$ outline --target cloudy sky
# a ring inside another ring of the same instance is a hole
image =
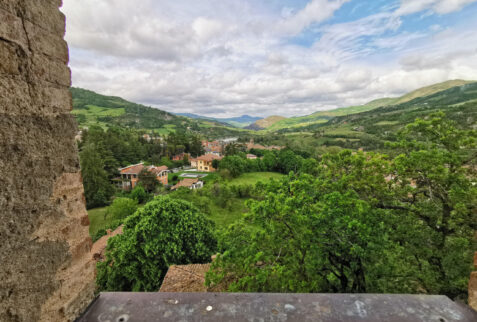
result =
[[[220,117],[248,114],[260,116],[277,115],[291,116],[309,114],[316,111],[365,103],[373,99],[399,95],[419,87],[451,79],[477,79],[477,0],[176,0],[64,0],[63,11],[67,18],[67,39],[70,49],[70,61],[74,86],[90,89],[106,95],[113,95],[173,112],[187,112]]]

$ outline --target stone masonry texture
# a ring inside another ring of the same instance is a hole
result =
[[[88,233],[88,220],[85,204],[77,150],[74,139],[78,127],[70,113],[72,106],[71,96],[68,89],[70,85],[70,71],[68,67],[68,47],[64,40],[65,18],[59,9],[61,0],[0,0],[0,246],[0,321],[73,321],[92,300],[94,293],[95,263],[91,259],[91,239]]]

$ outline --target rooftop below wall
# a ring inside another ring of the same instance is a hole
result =
[[[414,322],[419,321],[428,322],[477,321],[477,312],[464,305],[453,302],[445,296],[423,295],[359,294],[290,294],[252,293],[102,293],[77,322],[98,321],[113,321],[117,322],[138,321],[298,321],[370,321],[382,322],[405,321]]]

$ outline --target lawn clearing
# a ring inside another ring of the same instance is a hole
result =
[[[270,180],[271,179],[279,179],[284,176],[283,174],[272,172],[252,172],[250,173],[245,173],[236,178],[229,181],[228,183],[231,185],[236,185],[245,184],[254,185],[259,182],[266,182]]]
[[[110,224],[109,219],[105,218],[105,214],[108,207],[103,207],[99,208],[96,208],[88,210],[88,215],[90,223],[89,230],[90,236],[94,236],[99,230],[103,229],[109,225]]]

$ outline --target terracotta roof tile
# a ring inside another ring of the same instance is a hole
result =
[[[199,180],[196,178],[192,179],[190,178],[186,178],[179,182],[170,189],[174,190],[177,189],[181,187],[191,187],[193,184],[198,182]]]
[[[216,154],[206,154],[197,158],[197,160],[205,161],[209,162],[215,160],[221,160],[223,157],[215,155]]]
[[[123,174],[138,174],[143,170],[144,166],[141,162],[140,164],[133,165],[123,168],[119,169],[122,175]]]
[[[205,274],[210,268],[210,263],[206,264],[177,265],[170,266],[161,286],[159,292],[206,292],[208,288],[204,285],[205,283]]]

